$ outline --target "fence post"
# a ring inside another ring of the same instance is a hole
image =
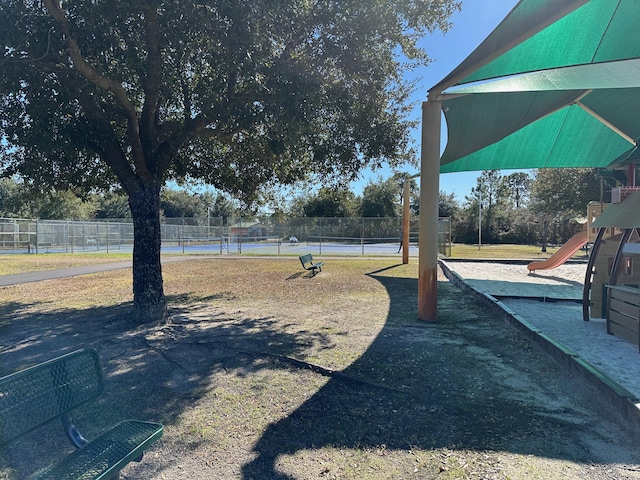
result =
[[[400,243],[402,247],[402,264],[409,264],[410,238],[410,178],[406,178],[404,182],[403,191],[403,209],[401,233],[401,238]]]
[[[40,219],[36,218],[36,223],[35,242],[35,249],[37,255],[39,252],[39,220]]]

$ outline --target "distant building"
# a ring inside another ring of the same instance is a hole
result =
[[[232,238],[236,238],[240,237],[245,238],[266,239],[268,232],[268,226],[258,221],[238,221],[230,226],[230,235]]]

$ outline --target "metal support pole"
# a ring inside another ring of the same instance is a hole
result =
[[[478,241],[479,250],[481,249],[482,241],[482,193],[483,192],[479,191],[478,204],[479,220]]]
[[[441,101],[427,101],[422,104],[422,132],[420,198],[419,237],[419,267],[418,290],[418,319],[431,322],[437,320],[437,280],[438,258],[438,218],[440,159],[441,107]]]

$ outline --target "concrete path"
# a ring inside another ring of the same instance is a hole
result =
[[[6,286],[67,277],[96,273],[120,269],[132,268],[132,260],[119,262],[103,263],[50,270],[36,271],[16,274],[0,275],[0,286]],[[180,261],[192,260],[195,257],[186,255],[176,256],[163,257],[161,260],[162,264]],[[198,259],[215,258],[208,256],[197,256]]]
[[[99,264],[88,265],[59,269],[4,275],[0,275],[0,286],[6,286],[60,278],[88,274],[127,268],[131,268],[133,262],[129,261],[119,262]]]

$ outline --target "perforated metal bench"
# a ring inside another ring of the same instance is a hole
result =
[[[89,441],[83,437],[74,424],[71,413],[74,409],[99,396],[104,388],[102,371],[97,351],[90,349],[83,349],[34,366],[13,374],[0,378],[0,446],[7,444],[55,419],[60,418],[67,437],[77,449],[58,463],[36,474],[32,479],[70,480],[109,479],[118,478],[120,470],[132,461],[140,461],[145,450],[163,435],[162,424],[133,420],[123,421]]]
[[[314,275],[318,272],[322,271],[323,262],[315,262],[314,264],[313,258],[311,254],[300,255],[299,258],[304,269],[312,272],[312,275]]]

